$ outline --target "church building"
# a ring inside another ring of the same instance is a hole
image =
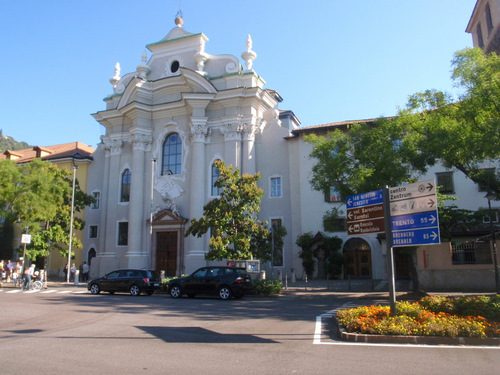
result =
[[[264,191],[259,219],[283,225],[289,230],[282,255],[276,254],[275,266],[281,267],[293,265],[291,248],[295,247],[293,229],[299,217],[293,212],[297,203],[297,191],[292,191],[290,179],[297,173],[296,163],[289,148],[297,147],[286,140],[300,123],[291,111],[279,111],[278,106],[282,99],[276,91],[264,88],[265,82],[252,68],[257,55],[252,49],[251,35],[242,40],[242,65],[237,57],[230,55],[212,55],[204,50],[208,37],[201,33],[193,34],[182,28],[183,20],[177,17],[175,26],[163,40],[147,45],[151,58],[144,52],[136,71],[122,75],[118,63],[115,68],[115,76],[110,79],[114,92],[104,99],[107,108],[92,115],[106,130],[94,155],[94,161],[89,172],[88,192],[99,198],[99,205],[86,211],[86,224],[94,228],[92,238],[85,239],[84,250],[97,257],[92,260],[93,274],[102,274],[116,267],[149,267],[165,271],[166,275],[178,275],[190,272],[206,264],[205,255],[208,250],[208,237],[198,238],[184,235],[190,219],[202,217],[205,203],[219,195],[214,183],[219,175],[213,163],[219,159],[247,174],[261,173],[260,186]]]

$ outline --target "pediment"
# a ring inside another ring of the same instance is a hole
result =
[[[153,220],[153,227],[154,225],[175,224],[184,223],[188,221],[188,220],[175,214],[171,211],[168,209],[163,209],[154,215]]]

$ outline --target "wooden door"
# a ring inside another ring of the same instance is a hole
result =
[[[344,255],[346,259],[346,263],[344,269],[344,277],[347,278],[349,277],[354,278],[370,278],[372,273],[371,256],[371,250],[362,250],[356,249],[349,251],[344,251],[343,255]]]
[[[165,276],[176,276],[177,266],[178,233],[175,231],[168,232],[157,232],[156,239],[156,267],[157,271],[165,270]]]

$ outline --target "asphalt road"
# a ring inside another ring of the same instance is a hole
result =
[[[91,295],[83,288],[71,287],[31,293],[5,289],[0,291],[1,320],[0,335],[0,374],[10,374],[154,374],[385,374],[395,373],[408,374],[498,374],[500,366],[500,347],[450,347],[366,344],[350,344],[338,341],[329,317],[319,317],[345,305],[370,304],[375,301],[359,298],[359,294],[339,293],[299,293],[269,298],[250,296],[238,300],[222,301],[215,298],[173,299],[165,295],[132,297],[128,295]]]

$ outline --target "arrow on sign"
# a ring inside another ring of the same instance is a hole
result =
[[[437,220],[437,218],[433,215],[431,215],[429,219],[431,222],[431,224],[434,224]]]
[[[435,241],[437,239],[438,235],[437,233],[433,231],[431,235],[433,241]]]

